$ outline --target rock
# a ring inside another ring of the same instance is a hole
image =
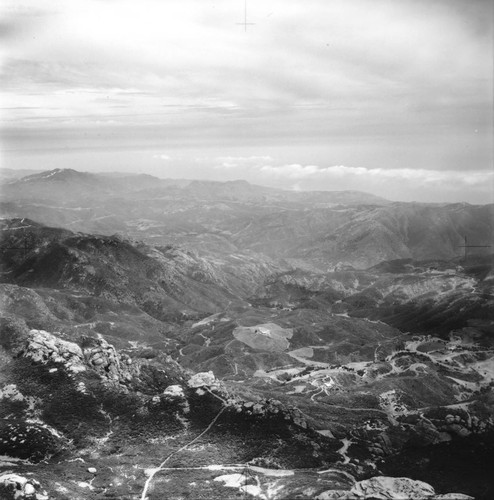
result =
[[[26,484],[24,488],[24,494],[27,496],[33,496],[36,492],[36,490],[34,486],[30,483],[26,483]]]
[[[75,343],[62,340],[48,332],[41,330],[30,330],[28,338],[25,344],[21,350],[22,355],[31,359],[36,362],[45,363],[49,361],[63,364],[68,370],[74,373],[80,372],[86,369],[83,362],[83,353],[80,347]]]
[[[459,493],[450,493],[446,494],[443,494],[437,495],[433,497],[433,500],[474,500],[474,497]]]
[[[7,500],[13,499],[20,500],[24,499],[28,500],[48,500],[48,496],[45,492],[41,492],[41,486],[39,482],[31,478],[27,479],[28,478],[12,473],[5,473],[0,475],[0,498]]]
[[[462,426],[461,424],[455,423],[453,424],[447,425],[446,428],[449,432],[453,433],[461,437],[465,437],[471,434],[471,433],[467,428]]]
[[[350,492],[357,498],[369,498],[389,500],[395,500],[411,499],[422,500],[428,498],[434,497],[435,491],[432,486],[424,482],[410,479],[405,477],[397,478],[382,476],[377,476],[370,479],[364,480],[357,483],[353,486]]]
[[[385,455],[386,454],[391,454],[393,451],[393,446],[390,437],[385,433],[383,433],[378,436],[378,442],[375,444],[377,445],[381,448]]]
[[[450,434],[446,432],[440,432],[438,438],[438,442],[447,442],[452,440],[452,438]]]
[[[255,414],[259,415],[265,413],[263,405],[259,404],[255,404],[252,409],[253,414]]]
[[[213,371],[209,371],[207,372],[201,372],[196,374],[189,379],[187,383],[188,383],[189,387],[193,388],[197,388],[205,386],[212,386],[216,385],[216,380]]]
[[[412,435],[409,442],[416,446],[425,446],[437,443],[442,441],[441,434],[437,428],[431,422],[426,419],[421,419],[417,423],[413,429]]]
[[[374,447],[369,447],[369,450],[373,455],[378,456],[383,456],[384,454],[384,450],[383,452],[382,448],[376,446]]]
[[[293,417],[293,420],[294,424],[305,429],[309,426],[307,424],[306,419],[297,415]]]
[[[0,389],[0,401],[4,399],[11,401],[24,401],[24,397],[15,384],[9,384]]]
[[[88,472],[92,474],[96,474],[97,470],[97,469],[93,467],[89,467],[87,470]]]
[[[184,398],[185,396],[183,389],[180,385],[172,385],[167,387],[163,393],[163,395],[167,396]]]
[[[328,490],[321,493],[315,497],[315,500],[349,500],[356,497],[350,494],[349,490]]]
[[[89,365],[107,382],[113,385],[118,385],[119,382],[125,383],[129,381],[132,377],[128,371],[128,364],[124,362],[120,363],[120,358],[114,346],[110,344],[101,338],[85,338],[87,345],[84,349],[84,357]]]

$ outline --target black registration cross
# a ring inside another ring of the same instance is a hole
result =
[[[466,262],[468,255],[468,249],[473,248],[489,248],[492,246],[490,245],[468,245],[467,238],[468,237],[464,236],[464,245],[459,246],[458,248],[464,248],[464,259]]]
[[[23,246],[10,246],[0,247],[1,252],[8,251],[22,251],[23,253],[23,257],[25,258],[28,253],[35,248],[32,241],[28,243],[28,238],[24,236],[24,242]]]
[[[255,23],[249,22],[247,22],[247,0],[244,0],[244,21],[240,23],[236,23],[237,25],[241,25],[244,26],[245,33],[247,30],[247,26],[251,26],[256,24]]]

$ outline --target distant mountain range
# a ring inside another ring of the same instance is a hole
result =
[[[244,181],[221,182],[159,179],[148,175],[108,175],[84,173],[69,169],[55,169],[2,183],[1,213],[6,217],[26,217],[48,225],[72,230],[109,235],[117,233],[158,245],[177,245],[197,251],[202,255],[251,251],[314,269],[326,270],[343,265],[366,268],[387,260],[409,258],[416,260],[460,258],[464,253],[464,238],[475,247],[467,251],[471,253],[488,253],[493,241],[494,205],[395,203],[366,193],[353,191],[331,192],[293,192],[252,185]]]
[[[202,199],[249,201],[257,200],[315,204],[320,203],[339,204],[360,204],[364,203],[375,204],[387,203],[387,200],[371,194],[358,191],[329,191],[307,192],[279,190],[251,184],[244,180],[222,182],[199,180],[171,179],[162,179],[146,174],[109,174],[80,172],[72,169],[57,169],[39,172],[17,178],[5,176],[3,190],[5,198],[32,196],[38,199],[62,200],[68,202],[73,194],[72,201],[90,198],[104,193],[119,196],[140,192],[142,196],[165,195],[170,188],[179,188],[184,196],[195,196]],[[66,192],[59,191],[62,185]]]

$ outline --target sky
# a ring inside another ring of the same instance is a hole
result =
[[[2,167],[16,169],[74,168],[85,172],[110,171],[147,173],[164,178],[190,178],[220,180],[245,179],[252,183],[295,190],[364,190],[390,199],[403,201],[488,203],[494,201],[493,128],[493,0],[246,0],[166,0],[2,0],[0,7],[0,158]]]

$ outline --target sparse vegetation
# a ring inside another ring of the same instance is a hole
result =
[[[257,238],[266,255],[251,254],[248,223],[237,241],[223,218],[215,230],[216,246],[193,249],[167,243],[156,248],[149,243],[117,236],[78,234],[46,227],[27,220],[1,221],[7,244],[20,245],[20,235],[31,232],[36,251],[4,258],[1,289],[5,308],[0,319],[0,454],[37,463],[16,462],[21,473],[34,474],[56,500],[113,498],[137,500],[148,483],[150,499],[175,496],[199,499],[244,497],[247,492],[278,498],[313,498],[323,491],[338,488],[349,491],[355,482],[376,476],[379,470],[401,471],[394,458],[418,460],[405,473],[412,478],[424,478],[441,491],[450,491],[439,475],[435,447],[462,450],[461,440],[490,460],[483,447],[493,429],[492,326],[488,319],[492,309],[486,260],[478,263],[480,267],[452,275],[450,262],[417,262],[409,258],[384,262],[366,270],[357,268],[372,259],[373,232],[359,228],[366,209],[356,207],[348,242],[368,242],[369,256],[359,255],[359,245],[343,243],[337,230],[327,233],[335,255],[345,247],[349,261],[324,265],[316,242],[281,249],[276,239]],[[477,491],[466,477],[455,490],[467,493]],[[214,480],[223,475],[238,481],[234,489]],[[196,237],[204,237],[202,225],[192,224]],[[227,211],[235,220],[237,207],[233,202]],[[236,241],[245,242],[245,251],[234,248]],[[203,382],[189,383],[198,371]],[[292,264],[278,257],[297,256]],[[0,461],[0,473],[11,466]],[[375,209],[380,218],[389,209]],[[272,230],[282,237],[285,228]],[[217,250],[228,241],[228,250]]]

